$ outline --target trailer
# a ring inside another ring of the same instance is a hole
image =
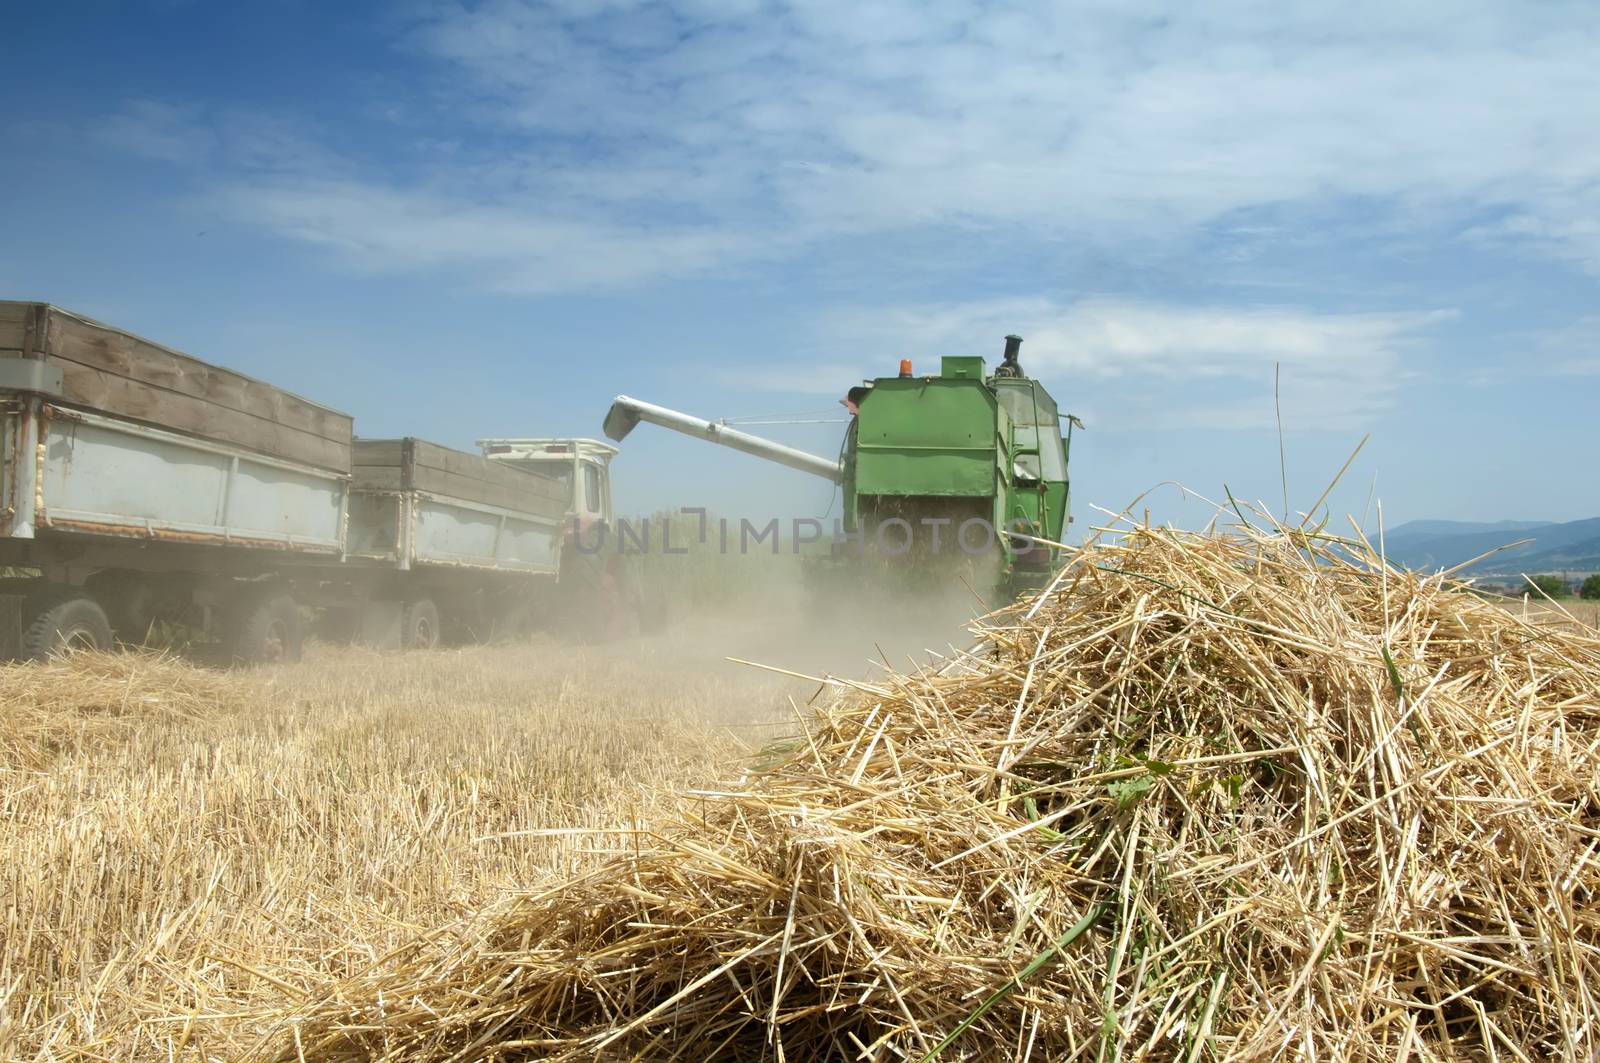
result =
[[[367,603],[358,622],[364,641],[426,650],[436,645],[446,624],[467,634],[523,633],[533,625],[542,605],[549,607],[549,587],[560,579],[571,498],[570,486],[550,477],[534,475],[484,457],[411,438],[356,440],[344,582],[352,589],[344,596]],[[401,603],[398,612],[375,603]]]
[[[570,528],[593,508],[611,513],[605,463],[616,450],[591,441],[564,441],[571,453],[585,447],[584,469],[563,458],[549,466],[508,463],[414,439],[357,440],[351,416],[49,304],[0,302],[0,656],[40,658],[66,648],[142,642],[166,623],[221,641],[233,659],[250,662],[299,656],[305,612],[316,607],[351,616],[355,633],[377,644],[428,648],[452,627],[471,639],[526,631],[553,607],[569,554]]]

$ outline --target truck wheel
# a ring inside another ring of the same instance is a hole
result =
[[[303,636],[299,608],[291,597],[282,593],[251,595],[243,600],[234,622],[232,636],[232,656],[236,663],[253,664],[295,661],[301,659]]]
[[[657,587],[646,584],[641,587],[637,608],[638,618],[638,629],[641,634],[659,634],[667,629],[670,619],[670,611],[667,596]]]
[[[115,635],[119,641],[133,645],[143,645],[149,637],[156,619],[154,590],[149,581],[132,572],[112,570],[94,574],[84,585],[102,605]]]
[[[401,640],[403,649],[408,651],[417,650],[426,651],[436,648],[440,640],[440,620],[438,608],[430,599],[423,598],[407,603],[402,614]]]
[[[330,606],[323,609],[320,616],[313,623],[313,635],[323,641],[348,645],[356,641],[362,629],[362,617],[359,608],[351,606]]]
[[[23,635],[21,648],[23,659],[43,661],[55,655],[78,650],[106,650],[112,647],[111,627],[103,610],[94,600],[75,591],[65,591],[55,594],[48,594],[38,601],[34,618]]]
[[[517,598],[504,603],[497,612],[493,629],[493,640],[498,641],[522,642],[531,639],[538,627],[538,616],[532,603]]]

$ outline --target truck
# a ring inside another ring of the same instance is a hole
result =
[[[0,657],[43,658],[62,650],[142,642],[169,624],[221,644],[233,661],[258,662],[299,657],[307,614],[317,609],[342,621],[334,626],[376,645],[429,649],[448,634],[478,640],[560,622],[561,608],[604,618],[630,603],[618,573],[601,571],[571,548],[575,528],[612,518],[609,466],[617,448],[596,440],[484,440],[477,455],[416,439],[358,439],[349,415],[50,304],[0,300]]]
[[[1007,335],[1001,363],[992,374],[981,356],[944,355],[938,373],[917,375],[909,358],[901,361],[897,374],[868,379],[849,389],[841,401],[852,415],[838,459],[812,454],[712,421],[625,396],[617,396],[605,417],[604,434],[621,443],[640,422],[650,423],[828,480],[841,488],[841,532],[833,550],[810,568],[813,582],[831,589],[883,584],[903,588],[940,586],[957,570],[981,592],[1009,597],[1044,584],[1066,559],[1065,538],[1071,520],[1069,462],[1072,431],[1082,422],[1062,413],[1042,383],[1023,372],[1020,359],[1021,337]]]

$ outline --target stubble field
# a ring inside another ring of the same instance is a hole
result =
[[[838,638],[825,651],[800,646],[781,627],[754,621],[595,648],[556,642],[399,655],[314,646],[303,663],[250,672],[211,671],[179,660],[127,655],[0,667],[0,899],[0,1057],[11,1059],[234,1059],[251,1055],[268,1024],[312,985],[358,972],[401,944],[487,907],[512,889],[529,889],[630,843],[629,826],[650,816],[660,791],[735,777],[751,755],[792,725],[792,700],[803,701],[817,685],[723,661],[729,649],[781,663],[864,670],[867,663]]]
[[[1592,630],[1600,629],[1600,602],[1571,599],[1565,599],[1555,602],[1530,597],[1524,600],[1513,599],[1502,603],[1510,611],[1518,615],[1535,616],[1573,623],[1580,627]]]

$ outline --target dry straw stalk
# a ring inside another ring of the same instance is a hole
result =
[[[1600,642],[1593,634],[1519,617],[1443,581],[1387,570],[1365,546],[1297,533],[1200,536],[1146,528],[1081,552],[1047,599],[991,616],[976,651],[882,680],[820,707],[780,762],[717,792],[697,795],[600,870],[494,907],[443,936],[429,936],[285,1012],[266,1048],[290,1060],[676,1059],[1593,1059],[1600,1056],[1595,890],[1600,884]]]
[[[321,645],[301,664],[251,671],[218,671],[139,653],[79,655],[46,664],[0,665],[0,1060],[233,1062],[260,1053],[263,1035],[312,988],[367,970],[396,949],[490,907],[509,889],[593,866],[625,840],[660,792],[711,776],[746,747],[723,725],[755,722],[750,706],[773,703],[756,673],[713,676],[678,661],[685,644],[609,649],[547,643],[396,655]]]

